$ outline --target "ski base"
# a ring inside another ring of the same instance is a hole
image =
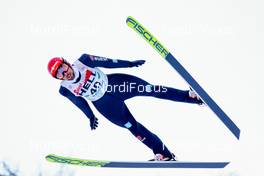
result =
[[[193,162],[173,161],[138,161],[140,162],[132,161],[114,161],[94,160],[84,159],[68,157],[65,157],[52,154],[50,154],[46,156],[46,160],[50,162],[60,163],[63,164],[67,164],[83,166],[96,167],[100,167],[121,168],[204,168],[208,169],[219,168],[223,168],[230,163],[228,162]]]

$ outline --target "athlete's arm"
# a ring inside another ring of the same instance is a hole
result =
[[[111,59],[109,58],[96,56],[87,54],[83,54],[79,59],[82,63],[90,67],[96,67],[113,68],[123,68],[130,67],[139,66],[145,63],[145,61],[144,60],[128,61],[115,59]]]
[[[90,126],[93,131],[98,125],[98,120],[94,115],[86,100],[82,97],[78,96],[76,96],[67,89],[66,88],[61,86],[59,91],[61,95],[65,96],[66,97],[80,109],[81,109],[84,114],[90,119]]]

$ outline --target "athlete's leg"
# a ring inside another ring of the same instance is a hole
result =
[[[121,127],[126,128],[136,137],[143,143],[147,146],[152,150],[154,154],[160,153],[161,154],[165,157],[172,158],[172,154],[171,153],[168,149],[156,135],[151,132],[141,124],[135,120],[135,119],[132,115],[124,102],[120,99],[108,93],[106,93],[102,98],[97,101],[93,102],[93,103],[99,112],[103,115],[110,121],[115,124]]]
[[[114,91],[115,95],[119,96],[120,98],[124,100],[137,96],[150,96],[162,99],[164,99],[181,102],[200,104],[203,102],[197,98],[193,98],[189,96],[189,90],[181,90],[169,87],[157,85],[153,85],[140,78],[131,75],[123,74],[110,74],[112,75],[108,75],[110,88],[113,89],[109,92]]]

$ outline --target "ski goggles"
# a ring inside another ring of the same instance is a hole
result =
[[[61,79],[63,79],[65,75],[65,74],[69,69],[70,68],[68,64],[66,64],[62,63],[60,67],[59,67],[57,71],[56,78]]]

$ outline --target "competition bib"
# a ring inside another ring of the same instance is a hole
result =
[[[74,80],[69,81],[67,80],[62,81],[61,85],[71,91],[74,95],[79,96],[81,96],[91,101],[95,101],[99,99],[104,95],[107,90],[108,82],[107,76],[100,70],[97,68],[91,68],[83,64],[78,60],[77,59],[72,66],[74,70],[75,77]]]

